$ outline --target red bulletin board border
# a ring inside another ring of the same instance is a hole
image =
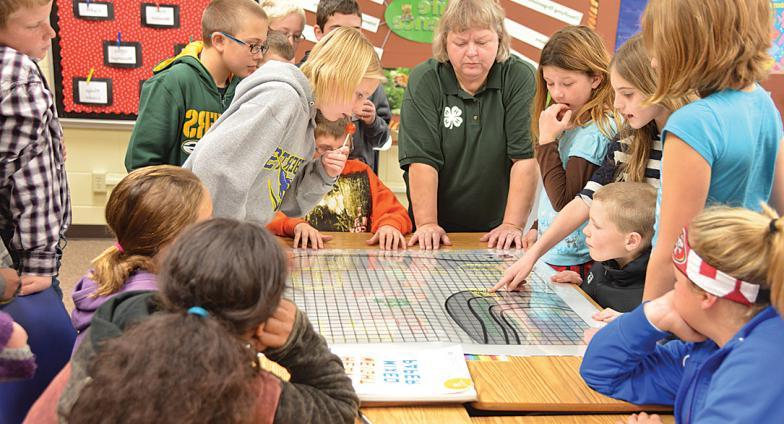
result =
[[[113,5],[114,20],[87,20],[77,18],[74,11],[76,2],[86,3],[86,0],[55,0],[51,19],[58,36],[53,41],[52,61],[54,70],[56,101],[60,117],[73,118],[134,120],[138,109],[141,82],[151,77],[153,67],[161,61],[174,55],[176,45],[186,43],[191,39],[201,39],[201,15],[210,0],[132,0],[104,1]],[[78,104],[74,102],[73,78],[87,78],[92,68],[93,72],[92,78],[112,79],[113,103],[105,106]],[[119,33],[122,42],[141,42],[141,66],[137,68],[123,68],[108,66],[104,63],[103,42],[108,41],[116,42]],[[179,6],[179,28],[158,28],[143,26],[141,12],[143,3],[158,3],[162,6]]]

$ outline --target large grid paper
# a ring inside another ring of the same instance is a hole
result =
[[[553,271],[545,264],[538,262],[523,291],[488,293],[487,289],[497,282],[505,268],[516,260],[515,254],[505,251],[483,250],[423,251],[386,252],[362,250],[294,250],[293,269],[285,296],[295,302],[308,316],[312,323],[330,344],[451,342],[462,344],[465,353],[533,356],[544,355],[581,355],[586,347],[582,342],[583,331],[593,325],[591,317],[596,308],[572,287],[547,282]]]

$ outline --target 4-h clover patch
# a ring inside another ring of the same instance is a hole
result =
[[[463,122],[462,114],[462,110],[456,106],[450,107],[446,106],[444,112],[444,126],[449,129],[460,127]]]

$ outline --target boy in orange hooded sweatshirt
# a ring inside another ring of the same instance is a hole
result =
[[[370,245],[378,244],[382,250],[391,250],[404,249],[406,245],[404,235],[411,232],[412,224],[406,210],[391,191],[381,181],[368,165],[358,160],[348,160],[340,176],[329,193],[303,218],[290,218],[280,212],[276,213],[275,217],[266,227],[276,235],[294,237],[294,247],[319,249],[324,247],[324,242],[330,240],[331,236],[321,234],[321,231],[342,232],[370,232],[374,235],[366,242]],[[317,157],[332,150],[340,149],[346,139],[347,118],[332,122],[325,119],[319,111],[316,117],[315,140]],[[350,136],[347,142],[351,143]]]

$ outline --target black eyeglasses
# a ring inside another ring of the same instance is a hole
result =
[[[225,32],[219,32],[219,33],[232,40],[238,43],[249,47],[251,54],[257,54],[261,53],[262,55],[266,53],[268,49],[266,42],[262,43],[257,43],[251,44],[235,37]]]

